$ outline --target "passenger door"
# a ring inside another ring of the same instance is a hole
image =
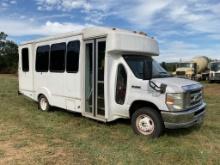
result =
[[[105,110],[105,94],[104,96],[105,86],[104,79],[105,65],[106,39],[104,38],[102,39],[98,39],[90,40],[85,42],[85,94],[85,108],[86,116],[92,117],[95,118],[104,119],[106,113]]]

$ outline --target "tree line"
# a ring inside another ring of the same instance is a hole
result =
[[[13,41],[7,39],[8,35],[3,32],[0,32],[0,73],[17,73],[18,65],[18,45]]]

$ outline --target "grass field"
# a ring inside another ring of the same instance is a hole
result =
[[[48,113],[40,112],[37,107],[37,104],[22,96],[17,96],[17,77],[10,75],[0,75],[0,164],[93,164],[184,164],[220,164],[220,84],[205,84],[205,97],[208,105],[207,114],[204,122],[201,127],[197,126],[189,129],[167,130],[163,136],[156,140],[148,139],[144,137],[135,135],[132,131],[129,121],[125,120],[118,121],[108,124],[101,123],[82,117],[78,114],[71,113],[58,109]]]

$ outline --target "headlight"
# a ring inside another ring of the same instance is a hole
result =
[[[168,106],[169,110],[174,111],[180,111],[184,109],[184,93],[167,93],[166,98],[166,105]]]

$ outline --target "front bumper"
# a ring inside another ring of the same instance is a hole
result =
[[[161,114],[164,122],[165,128],[173,129],[178,128],[184,128],[192,126],[196,124],[198,124],[202,123],[205,113],[206,104],[204,103],[198,107],[195,108],[190,110],[178,112],[175,112],[161,111]]]

